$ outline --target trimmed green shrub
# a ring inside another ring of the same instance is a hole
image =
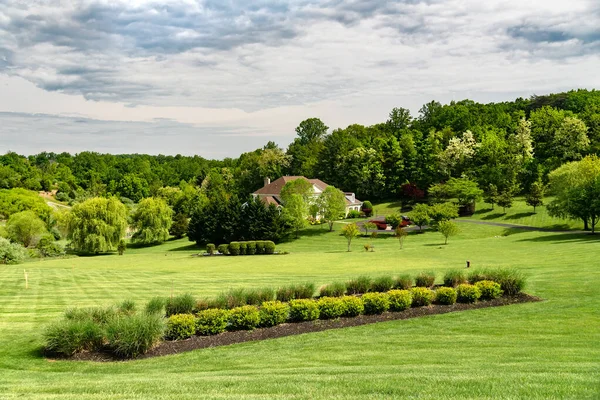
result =
[[[229,255],[229,245],[227,244],[222,244],[218,245],[217,249],[219,253],[225,255]]]
[[[451,287],[455,287],[461,284],[467,283],[466,275],[464,271],[455,269],[456,270],[451,270],[446,272],[443,279],[444,281],[444,286]]]
[[[346,285],[342,282],[336,282],[320,287],[319,293],[320,297],[340,297],[344,295],[346,291]]]
[[[246,291],[246,304],[253,305],[260,305],[264,302],[272,301],[275,297],[275,290],[271,288],[261,288],[259,289],[250,289]]]
[[[403,311],[411,307],[412,301],[412,296],[410,291],[406,290],[392,290],[388,292],[390,305],[389,309],[396,312]]]
[[[215,245],[211,243],[206,245],[206,252],[211,255],[213,255],[215,252],[216,247],[215,246]]]
[[[196,331],[196,322],[195,317],[191,314],[177,314],[169,317],[166,328],[165,334],[165,338],[169,340],[179,340],[186,339],[194,335]]]
[[[372,278],[365,276],[360,276],[347,282],[346,281],[347,294],[362,294],[367,293],[370,289],[372,285]]]
[[[374,279],[371,285],[371,291],[376,292],[386,292],[393,288],[394,282],[393,278],[389,276],[382,276]]]
[[[263,241],[255,241],[256,245],[256,254],[265,254],[265,242]]]
[[[364,312],[364,305],[362,299],[358,297],[352,296],[344,296],[340,298],[342,302],[344,308],[343,317],[356,317]]]
[[[265,254],[274,254],[275,250],[275,243],[272,241],[265,241],[264,244],[264,249]]]
[[[278,325],[286,322],[288,318],[289,314],[289,304],[278,301],[269,301],[262,303],[259,311],[260,315],[260,327],[270,327]]]
[[[26,256],[26,252],[25,248],[21,245],[17,243],[12,243],[7,239],[0,237],[0,264],[17,264],[23,262]]]
[[[456,303],[457,297],[457,293],[455,289],[451,287],[441,287],[436,290],[435,295],[435,302],[438,304],[447,305],[451,305]]]
[[[362,299],[364,307],[364,313],[368,315],[381,314],[389,309],[390,305],[390,301],[388,293],[371,292],[363,295],[361,299]]]
[[[194,296],[188,293],[181,295],[177,296],[167,299],[165,306],[165,312],[167,317],[177,314],[190,314],[192,313],[196,303]]]
[[[89,320],[101,325],[105,324],[112,318],[117,315],[117,311],[112,307],[89,307],[87,308],[71,308],[66,310],[64,314],[65,319],[69,320],[73,320],[84,321]]]
[[[408,290],[412,288],[413,284],[413,278],[409,275],[405,274],[397,277],[396,276],[393,288],[396,289]]]
[[[229,313],[227,310],[219,309],[209,309],[198,312],[196,320],[196,334],[204,336],[220,334],[225,331],[229,320]]]
[[[256,242],[254,241],[250,241],[246,243],[246,254],[248,255],[252,255],[256,254]]]
[[[135,301],[127,299],[127,300],[122,301],[117,307],[117,311],[122,314],[126,314],[131,315],[129,314],[134,314],[136,310],[136,305]]]
[[[228,248],[228,254],[233,256],[237,256],[240,255],[240,243],[238,242],[230,242]]]
[[[473,303],[479,299],[481,295],[480,290],[476,286],[468,284],[461,284],[456,288],[457,296],[457,301],[463,303]]]
[[[486,280],[478,281],[475,285],[480,291],[481,294],[480,299],[485,300],[490,300],[495,299],[503,295],[503,291],[499,283]]]
[[[339,298],[333,297],[321,297],[317,302],[319,310],[319,319],[335,319],[341,317],[344,313],[345,309],[343,301]]]
[[[427,306],[431,305],[435,297],[435,293],[428,288],[422,287],[416,287],[411,289],[412,301],[412,307],[416,307]]]
[[[100,325],[89,319],[84,320],[74,319],[64,319],[49,326],[44,333],[45,343],[45,349],[48,353],[66,356],[70,356],[74,354],[85,350],[90,351],[99,349],[103,343],[103,331]]]
[[[428,288],[433,286],[435,281],[435,273],[431,271],[427,272],[422,272],[418,274],[415,278],[415,286],[420,287],[424,287]]]
[[[106,332],[107,346],[116,356],[126,358],[132,358],[145,353],[158,343],[163,336],[165,326],[163,318],[156,314],[143,314],[123,315],[111,319],[106,326]]]
[[[166,302],[166,298],[160,297],[153,297],[146,305],[145,311],[150,314],[157,314],[164,315],[164,311]]]
[[[247,243],[245,242],[240,242],[239,245],[240,253],[238,254],[242,255],[246,255],[247,254],[246,249],[247,251]]]
[[[309,299],[296,299],[290,301],[289,304],[290,309],[289,312],[289,317],[290,321],[296,322],[309,321],[315,320],[319,318],[319,308],[316,301]]]
[[[239,330],[253,330],[259,325],[260,321],[260,316],[258,308],[255,306],[248,305],[244,306],[231,309],[229,313],[229,323],[228,330],[234,331]]]

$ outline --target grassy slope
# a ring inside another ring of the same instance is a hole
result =
[[[279,247],[293,253],[285,256],[253,257],[192,258],[188,241],[175,241],[156,248],[130,250],[126,255],[44,261],[17,266],[0,266],[0,398],[79,399],[165,398],[180,399],[213,398],[377,398],[406,397],[440,399],[469,398],[570,398],[583,399],[600,397],[600,296],[597,289],[600,283],[597,265],[600,241],[587,235],[526,232],[504,236],[503,228],[469,225],[447,246],[440,246],[443,237],[435,233],[409,236],[401,252],[395,238],[357,239],[352,253],[345,253],[345,238],[313,228],[299,240]],[[168,295],[173,285],[175,293],[190,291],[198,295],[210,295],[237,285],[260,286],[307,280],[320,284],[365,273],[417,272],[424,269],[442,270],[462,266],[467,258],[476,266],[512,266],[523,269],[531,276],[528,292],[545,298],[545,302],[420,318],[209,349],[155,359],[121,363],[99,364],[84,362],[47,361],[39,356],[42,328],[68,306],[113,303],[129,297],[141,302],[155,295]],[[23,267],[28,268],[31,288],[23,290]],[[359,251],[367,240],[375,245],[375,253]]]

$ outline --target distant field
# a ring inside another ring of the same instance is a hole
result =
[[[149,248],[129,249],[124,256],[105,256],[38,261],[15,266],[0,266],[0,399],[151,399],[244,398],[319,399],[344,398],[495,399],[596,399],[600,397],[600,275],[598,271],[600,236],[572,233],[517,232],[498,227],[461,224],[462,233],[443,246],[443,237],[436,233],[410,234],[402,251],[394,237],[356,239],[351,253],[346,252],[346,240],[338,234],[342,224],[337,224],[332,234],[323,227],[310,227],[301,239],[278,246],[292,254],[280,256],[191,257],[200,250],[184,239]],[[257,287],[309,281],[319,285],[364,274],[416,273],[424,269],[438,271],[438,281],[446,269],[464,266],[467,259],[475,266],[509,266],[521,269],[530,276],[527,292],[546,299],[541,302],[426,317],[201,350],[166,357],[129,362],[101,364],[45,360],[39,354],[44,326],[68,307],[111,304],[130,297],[140,304],[154,296],[191,292],[198,296],[211,296],[229,288],[239,286]],[[29,273],[30,289],[24,290],[23,269]],[[363,252],[364,243],[373,243],[376,252]]]

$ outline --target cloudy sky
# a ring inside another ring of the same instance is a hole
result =
[[[22,153],[94,150],[109,153],[196,154],[212,158],[235,156],[272,140],[285,147],[295,137],[294,129],[304,118],[319,117],[332,129],[353,123],[370,124],[384,121],[393,106],[408,107],[415,115],[422,104],[434,99],[443,102],[468,98],[481,102],[500,101],[571,89],[600,87],[600,0],[407,0],[397,1],[375,0],[184,0],[162,1],[120,0],[1,0],[0,5],[0,154],[10,150]]]

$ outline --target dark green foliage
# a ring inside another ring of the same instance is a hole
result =
[[[317,302],[319,310],[319,319],[333,319],[341,317],[345,311],[345,307],[344,303],[340,298],[332,297],[322,297]]]
[[[265,254],[265,242],[263,241],[255,241],[256,247],[256,254]]]
[[[366,200],[365,202],[364,200],[362,207],[362,212],[366,215],[364,216],[369,217],[372,215],[373,211],[373,207],[372,203],[368,200]]]
[[[361,212],[356,210],[350,210],[347,215],[347,218],[350,219],[360,218],[361,216]]]
[[[403,311],[411,307],[412,301],[412,296],[410,290],[392,290],[388,292],[390,307],[390,311]]]
[[[21,245],[17,243],[12,243],[7,239],[0,237],[0,264],[16,264],[20,263],[24,260],[26,256],[26,252],[25,248]]]
[[[172,224],[170,228],[169,233],[178,239],[181,238],[187,234],[189,227],[189,219],[185,214],[181,213],[176,213],[173,219]]]
[[[264,244],[265,254],[274,254],[275,250],[275,243],[271,241],[265,241]]]
[[[362,294],[366,293],[371,289],[372,283],[372,278],[365,276],[360,276],[347,282],[346,283],[347,294]]]
[[[346,291],[346,285],[342,282],[335,282],[324,286],[320,288],[319,295],[321,297],[340,297],[344,295]]]
[[[103,331],[100,325],[89,319],[64,319],[49,326],[44,333],[45,343],[45,350],[50,354],[69,356],[82,351],[93,351],[99,349],[103,343]]]
[[[192,313],[196,303],[194,296],[188,293],[170,298],[166,301],[165,308],[166,316],[168,317],[175,314],[190,314]]]
[[[260,305],[265,302],[272,301],[275,297],[275,290],[271,288],[261,288],[259,289],[248,289],[246,292],[246,303],[252,305]]]
[[[228,330],[234,331],[239,330],[251,330],[255,328],[259,325],[260,321],[260,316],[258,308],[256,306],[246,305],[247,306],[238,307],[231,309],[229,313],[229,323]]]
[[[225,331],[229,320],[229,313],[227,310],[217,309],[208,309],[198,312],[196,320],[196,333],[203,336],[220,334]]]
[[[176,314],[169,317],[167,321],[165,333],[165,338],[168,340],[179,340],[186,339],[192,336],[196,333],[196,321],[194,315],[190,314]]]
[[[388,294],[386,293],[371,292],[363,295],[361,299],[362,299],[364,307],[364,313],[368,315],[381,314],[389,309],[390,305],[390,299]]]
[[[435,279],[435,273],[431,271],[426,271],[428,272],[422,272],[418,274],[415,278],[415,285],[418,287],[431,287],[434,285]]]
[[[491,300],[502,296],[503,292],[500,284],[492,281],[483,280],[476,283],[475,282],[475,286],[480,290],[481,294],[480,299],[485,300]]]
[[[364,305],[362,299],[358,297],[352,296],[344,296],[340,298],[342,302],[344,309],[342,316],[345,317],[354,317],[359,315],[364,312]]]
[[[247,251],[247,243],[245,242],[240,242],[239,245],[239,254],[241,255],[245,255],[247,254],[246,249]]]
[[[407,290],[413,287],[413,279],[409,274],[402,275],[395,278],[393,288],[396,289],[400,289]]]
[[[289,316],[290,321],[295,322],[310,321],[315,320],[319,318],[319,309],[318,305],[316,301],[311,299],[296,299],[290,301],[289,304],[290,307]]]
[[[254,241],[250,241],[246,243],[246,254],[248,255],[252,255],[256,254],[256,242]]]
[[[229,248],[228,244],[220,244],[217,249],[219,253],[224,255],[228,255],[229,253],[228,246]]]
[[[124,358],[132,358],[145,353],[158,343],[163,336],[165,327],[164,321],[162,317],[156,314],[152,314],[142,313],[143,314],[124,315],[111,319],[106,326],[106,332],[107,346],[116,356]]]
[[[371,291],[376,292],[386,292],[393,288],[394,283],[394,279],[390,276],[382,276],[374,279],[371,285]]]
[[[216,248],[214,244],[207,244],[206,248],[206,252],[211,255],[214,255]]]
[[[464,270],[451,270],[446,272],[443,279],[444,281],[444,285],[448,287],[455,287],[460,284],[467,283],[466,275]]]
[[[56,257],[64,255],[65,251],[63,247],[59,244],[54,241],[54,237],[51,235],[46,235],[41,237],[36,246],[36,249],[38,249],[42,257]]]
[[[119,255],[123,255],[127,248],[127,245],[124,239],[120,239],[118,244],[117,247],[117,251]]]
[[[135,301],[131,300],[123,300],[117,307],[117,311],[122,314],[125,314],[130,315],[135,313],[136,309],[136,305]]]
[[[398,214],[392,214],[387,216],[386,215],[385,220],[386,224],[391,225],[392,229],[394,229],[394,230],[399,226],[402,221],[402,219],[400,215]]]
[[[435,297],[435,293],[432,290],[425,287],[416,287],[411,289],[412,301],[412,307],[429,306],[433,301]]]
[[[447,305],[451,305],[456,303],[457,298],[457,294],[456,290],[452,287],[441,287],[436,290],[435,295],[435,302],[438,304]]]
[[[480,298],[481,294],[480,290],[476,286],[468,284],[462,284],[457,286],[456,290],[457,294],[457,301],[461,303],[474,303]]]
[[[228,249],[229,255],[235,256],[240,255],[240,243],[238,242],[230,242],[229,245]]]
[[[259,313],[260,313],[260,327],[270,327],[278,325],[286,322],[288,318],[289,314],[289,304],[278,301],[269,301],[262,303]]]
[[[164,315],[165,305],[167,300],[163,297],[153,297],[146,305],[145,311],[150,314],[155,314]]]

